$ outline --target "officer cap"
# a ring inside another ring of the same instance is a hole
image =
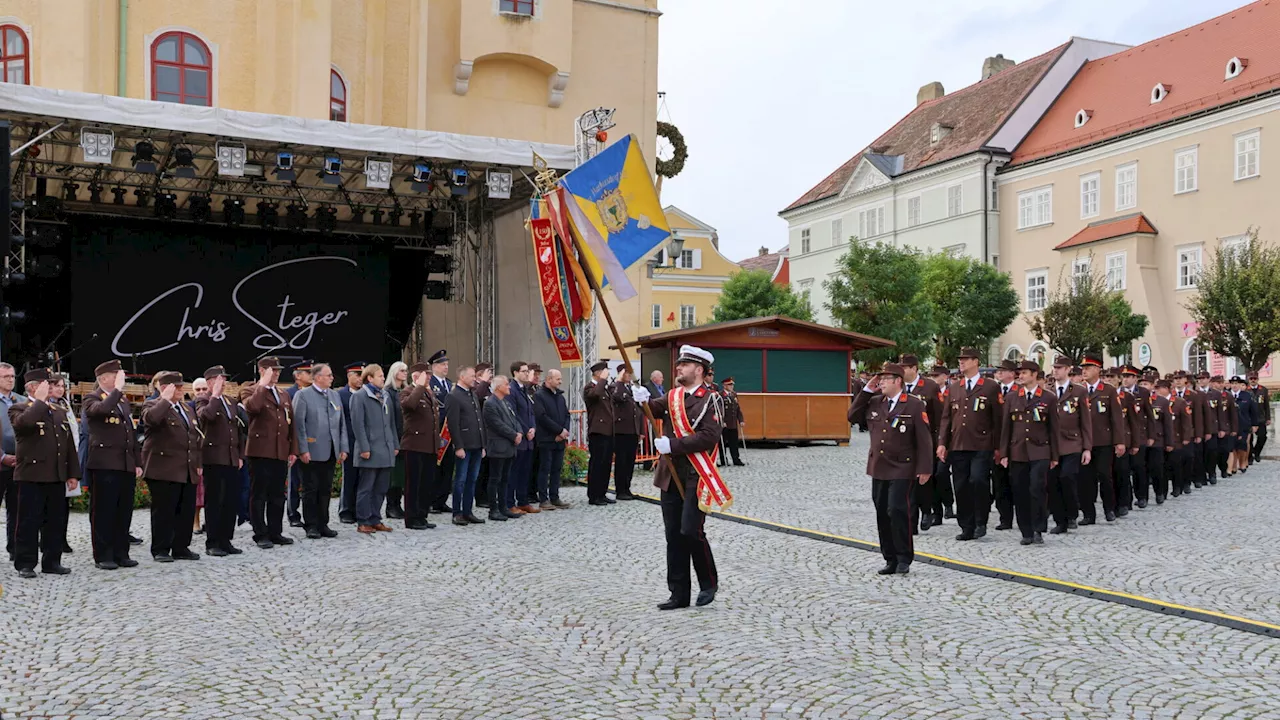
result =
[[[961,359],[979,359],[980,357],[977,349],[973,347],[963,347],[958,356]]]
[[[259,370],[274,369],[278,370],[283,368],[278,358],[273,356],[262,357],[258,362],[258,366]]]
[[[1001,362],[997,369],[1001,370],[1016,371],[1019,369],[1019,365],[1010,359],[1006,359],[1001,361]]]
[[[1257,371],[1250,371],[1246,374],[1249,380],[1256,380],[1260,377]]]
[[[930,374],[934,376],[941,375],[949,375],[950,373],[949,369],[945,366],[941,365],[936,365],[931,368]]]
[[[1030,360],[1024,360],[1018,364],[1018,370],[1028,370],[1037,372],[1041,369],[1036,361]]]
[[[359,372],[363,370],[366,364],[362,361],[358,361],[349,363],[344,366],[344,370],[349,373],[350,372]]]
[[[216,365],[204,370],[203,377],[207,380],[211,380],[217,377],[227,377],[224,367],[221,365]]]
[[[98,376],[118,373],[122,368],[120,361],[117,359],[113,359],[100,364],[95,369],[95,377]]]
[[[1101,356],[1095,353],[1086,353],[1081,362],[1082,367],[1092,365],[1101,368],[1104,364]]]
[[[443,349],[441,349],[428,358],[427,362],[434,365],[440,363],[448,362],[447,352]]]
[[[1209,379],[1210,375],[1207,371],[1203,371],[1203,370],[1196,374],[1196,379]]]
[[[590,371],[594,373],[608,368],[609,364],[609,360],[603,359],[595,363],[590,366]]]
[[[429,363],[423,362],[418,362],[409,367],[408,370],[411,375],[420,372],[429,372],[431,367]]]
[[[1246,379],[1241,376],[1237,375],[1232,377],[1230,381],[1232,384],[1239,383],[1244,384]]]
[[[537,363],[530,363],[528,367],[531,372],[541,372],[542,370],[541,366]]]
[[[1054,361],[1054,368],[1063,367],[1070,368],[1072,365],[1072,361],[1069,357],[1062,355],[1057,355]]]
[[[1224,382],[1224,375],[1214,375],[1209,379],[1213,382]],[[1234,377],[1232,381],[1234,383]]]
[[[1126,364],[1120,368],[1120,375],[1124,375],[1139,376],[1140,373],[1134,366]]]
[[[722,381],[722,385],[726,385],[735,384],[735,379],[731,376]]]
[[[47,381],[51,381],[51,376],[50,371],[46,368],[36,368],[25,373],[23,377],[25,383]]]
[[[906,354],[901,357],[900,365],[904,367],[918,367],[919,363],[918,357],[913,354]]]
[[[171,371],[167,371],[158,374],[156,377],[157,385],[162,386],[171,384],[178,385],[183,384],[183,378],[181,372]]]
[[[1082,375],[1082,370],[1081,366],[1076,365],[1072,365],[1069,371],[1069,376],[1078,376]]]
[[[709,370],[714,362],[714,356],[709,352],[695,346],[689,345],[682,345],[676,365],[687,362],[697,363],[702,365]]]
[[[302,360],[288,367],[295,374],[299,372],[306,372],[310,373],[312,370],[314,362],[313,360]]]
[[[885,363],[884,365],[878,374],[883,375],[892,375],[901,378],[905,375],[904,374],[902,365],[895,363]]]

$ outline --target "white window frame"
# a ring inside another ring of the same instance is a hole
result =
[[[836,218],[831,221],[831,228],[832,244],[833,246],[845,243],[843,235],[842,218]]]
[[[1115,167],[1115,210],[1119,211],[1131,209],[1137,207],[1138,199],[1138,165],[1136,161]],[[1124,194],[1125,186],[1130,186],[1131,196],[1126,204]],[[1124,176],[1132,170],[1132,178],[1125,181]]]
[[[868,208],[858,213],[859,219],[859,239],[865,239],[875,237],[886,233],[885,214],[885,207],[882,205],[874,207]]]
[[[1049,185],[1018,192],[1018,230],[1044,226],[1052,224],[1052,185]]]
[[[1174,161],[1175,173],[1174,194],[1180,194],[1198,191],[1198,145],[1176,151]],[[1190,158],[1190,162],[1185,165],[1180,165],[1185,158]],[[1189,169],[1189,173],[1184,182],[1183,171]]]
[[[806,254],[811,252],[811,234],[809,228],[802,228],[800,231],[800,246],[801,244],[800,254]]]
[[[942,248],[942,252],[947,256],[953,258],[959,258],[964,256],[968,245],[964,243],[959,243]]]
[[[1127,251],[1122,251],[1108,253],[1105,257],[1106,284],[1108,289],[1112,291],[1123,291],[1127,289]],[[1114,262],[1118,260],[1118,264]]]
[[[1048,267],[1026,271],[1024,286],[1024,302],[1027,312],[1040,312],[1047,306],[1047,287]],[[1038,303],[1033,302],[1033,289],[1038,290]],[[1032,281],[1039,280],[1033,288]]]
[[[686,248],[682,250],[681,254],[676,260],[676,267],[679,269],[695,269],[694,250]]]
[[[963,186],[959,184],[952,185],[947,188],[947,217],[955,217],[963,213]]]
[[[1100,214],[1100,184],[1101,175],[1099,171],[1080,176],[1081,219],[1096,217]]]
[[[1195,289],[1198,285],[1200,270],[1203,266],[1203,244],[1186,245],[1175,248],[1175,265],[1176,269],[1175,286],[1177,290]],[[1194,278],[1189,282],[1184,282],[1183,267],[1189,267],[1193,262],[1195,266]],[[1184,261],[1184,253],[1187,253],[1187,261]],[[1190,255],[1194,251],[1194,262]]]
[[[1235,253],[1246,248],[1249,238],[1248,233],[1221,238],[1218,251],[1220,254],[1227,253]]]
[[[680,307],[680,328],[687,328],[696,326],[696,306],[683,304]],[[686,312],[688,315],[688,320],[686,320]]]
[[[1189,372],[1197,372],[1201,370],[1208,370],[1209,362],[1209,354],[1208,349],[1199,344],[1197,336],[1188,339],[1184,345],[1182,363],[1183,369]],[[1203,357],[1203,364],[1197,364],[1193,366],[1191,361],[1193,357]],[[1201,352],[1194,356],[1190,353],[1193,347]]]
[[[914,227],[921,224],[922,217],[922,200],[920,194],[907,198],[907,227]]]
[[[814,282],[812,278],[807,279],[803,279],[796,282],[798,286],[800,291],[807,291],[811,289]]]
[[[1087,255],[1074,258],[1071,264],[1071,278],[1073,291],[1075,290],[1080,279],[1083,278],[1087,281],[1091,281],[1092,277],[1092,256]]]
[[[662,325],[662,304],[651,304],[651,329],[660,329]]]
[[[1260,130],[1256,129],[1234,136],[1234,180],[1239,181],[1254,178],[1260,176],[1260,157],[1261,153]],[[1252,150],[1246,149],[1242,151],[1242,144],[1246,146],[1249,141],[1253,142]],[[1249,161],[1248,156],[1252,154],[1252,172],[1249,172]],[[1241,164],[1242,158],[1245,163],[1243,174]]]

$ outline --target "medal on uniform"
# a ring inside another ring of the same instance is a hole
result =
[[[1042,420],[1041,412],[1039,407],[1035,407],[1033,411],[1033,417],[1035,422],[1041,422]]]
[[[45,434],[45,422],[36,422],[39,430],[39,435],[44,436]]]
[[[1099,399],[1098,406],[1099,413],[1106,413],[1107,409],[1104,403]]]
[[[899,420],[898,418],[894,418],[891,422],[891,427],[896,428],[899,426]]]
[[[899,432],[901,433],[905,433],[907,429],[907,428],[905,424],[899,426]]]

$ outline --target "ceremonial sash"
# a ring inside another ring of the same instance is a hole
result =
[[[721,511],[729,508],[734,500],[732,494],[718,472],[716,464],[718,446],[709,452],[703,451],[688,454],[688,458],[699,475],[697,487],[697,498],[699,510],[709,512],[717,505]],[[686,412],[683,388],[677,386],[668,392],[668,400],[673,429],[678,439],[693,435],[695,431]],[[673,482],[681,482],[679,477],[673,478]]]
[[[451,435],[446,421],[442,424],[441,439],[441,444],[437,451],[437,465],[441,464],[445,456],[448,447],[451,442]]]
[[[565,305],[562,293],[562,279],[559,269],[551,220],[543,218],[531,219],[531,231],[538,274],[540,294],[545,318],[560,361],[564,367],[582,363],[582,356],[575,339],[569,310]]]

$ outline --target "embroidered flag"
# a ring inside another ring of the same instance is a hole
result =
[[[550,219],[537,218],[530,221],[534,254],[538,275],[538,282],[545,319],[554,345],[562,365],[570,366],[582,364],[582,356],[575,339],[568,309],[565,305],[562,290],[562,279],[556,257],[555,239]]]

